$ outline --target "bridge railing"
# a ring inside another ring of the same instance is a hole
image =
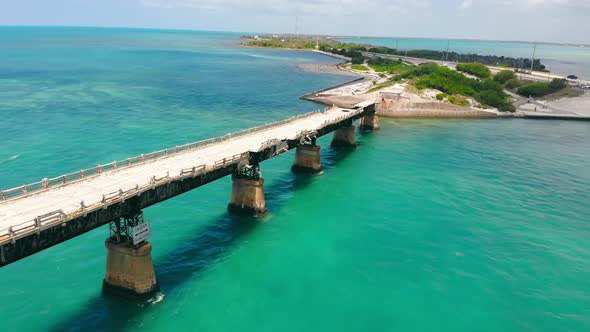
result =
[[[51,178],[45,178],[39,181],[13,188],[0,191],[0,201],[3,201],[24,196],[44,190],[69,184],[90,177],[99,175],[104,172],[111,171],[128,167],[189,151],[195,150],[210,145],[226,141],[230,139],[262,131],[271,128],[296,120],[312,116],[323,111],[321,109],[308,113],[297,115],[287,119],[274,122],[217,137],[186,144],[124,159],[105,164],[97,165],[96,167],[85,169]]]
[[[61,210],[57,210],[38,217],[32,220],[15,225],[0,230],[0,244],[17,240],[33,233],[37,233],[57,225],[64,225],[68,221],[95,211],[126,200],[132,197],[137,196],[160,185],[174,181],[188,179],[236,163],[249,160],[250,152],[245,152],[230,157],[218,160],[209,165],[204,164],[181,170],[179,174],[171,176],[168,172],[166,176],[158,178],[153,175],[148,184],[138,185],[126,190],[120,189],[114,192],[103,194],[101,200],[87,205],[82,201],[78,210],[68,213]],[[48,179],[47,178],[37,182],[8,190],[1,191],[2,199],[7,199],[24,195],[49,188],[64,185],[91,176],[95,176],[105,172],[138,164],[144,162],[186,151],[197,149],[204,146],[225,141],[234,137],[246,135],[260,131],[298,119],[309,117],[322,111],[316,111],[271,123],[230,134],[169,149],[162,150],[114,162]],[[324,122],[322,126],[330,125],[342,121],[363,111],[355,110],[344,115]],[[302,130],[299,134],[307,132]]]
[[[333,119],[327,120],[322,123],[321,127],[323,127],[340,122],[351,117],[356,115],[359,113],[363,112],[362,108],[358,110],[354,110],[347,113],[349,114],[343,115],[341,116]]]
[[[32,233],[38,233],[48,228],[54,227],[58,225],[65,225],[65,223],[75,218],[86,215],[100,209],[106,209],[111,205],[119,203],[153,189],[158,186],[174,181],[187,179],[237,163],[249,160],[249,152],[237,154],[230,157],[218,160],[211,165],[204,164],[186,169],[182,169],[180,173],[172,176],[168,172],[165,176],[159,177],[153,176],[148,183],[141,186],[137,185],[134,187],[126,190],[120,189],[117,191],[103,194],[100,201],[87,205],[82,201],[79,209],[67,214],[62,210],[53,211],[26,222],[12,226],[8,228],[0,229],[0,244],[12,241],[15,241]]]

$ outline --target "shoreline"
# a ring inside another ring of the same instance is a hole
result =
[[[344,61],[344,62],[341,63],[344,63],[351,60],[350,58],[340,55],[313,49],[304,49],[276,47],[270,47],[254,46],[248,45],[241,43],[235,45],[238,47],[254,49],[258,49],[279,50],[296,51],[311,52],[321,54]]]
[[[297,64],[298,69],[305,72],[321,74],[334,75],[344,76],[351,77],[364,77],[364,75],[344,70],[337,64],[329,64],[307,63],[305,64]]]
[[[335,105],[349,108],[366,100],[379,98],[390,105],[376,113],[380,116],[394,118],[477,118],[481,119],[512,118],[566,120],[589,120],[590,109],[578,112],[574,111],[563,111],[562,107],[581,104],[590,108],[590,92],[578,97],[569,98],[565,97],[549,103],[557,104],[561,107],[541,112],[526,109],[521,107],[514,113],[500,112],[494,109],[490,110],[471,107],[462,107],[433,100],[425,100],[420,95],[413,93],[416,98],[412,103],[400,99],[401,94],[397,92],[392,92],[398,96],[392,99],[391,92],[386,88],[370,93],[371,86],[376,86],[380,80],[372,70],[363,73],[342,66],[348,58],[334,54],[317,50],[269,47],[251,46],[242,44],[238,46],[248,48],[314,52],[344,61],[337,64],[297,64],[298,69],[303,71],[326,75],[357,76],[357,79],[308,93],[299,98],[327,106]]]

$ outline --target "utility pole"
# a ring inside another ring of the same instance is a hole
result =
[[[445,61],[448,61],[448,54],[450,46],[450,40],[448,40],[447,45],[446,51],[444,57],[443,66],[445,65]]]
[[[299,28],[298,15],[296,15],[295,20],[295,35],[298,36],[299,34]]]
[[[532,60],[531,67],[531,74],[532,74],[534,66],[535,57],[536,53],[536,48],[537,46],[536,41],[534,44]]]

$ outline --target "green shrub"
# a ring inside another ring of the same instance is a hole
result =
[[[357,56],[355,55],[350,58],[352,59],[351,62],[353,64],[363,64],[365,59],[361,54],[361,56]]]
[[[510,103],[507,96],[503,91],[502,85],[494,80],[488,79],[483,80],[469,78],[459,72],[445,67],[441,67],[434,64],[426,64],[408,69],[394,77],[394,80],[417,78],[415,85],[418,89],[422,89],[429,88],[436,89],[448,95],[449,101],[455,104],[463,106],[467,106],[467,101],[463,98],[458,98],[458,95],[472,97],[480,103],[486,105],[497,108],[502,111],[513,111],[514,107]]]
[[[553,79],[549,84],[550,89],[554,91],[554,92],[562,89],[566,87],[567,85],[567,83],[565,79]]]
[[[449,102],[450,102],[455,105],[465,107],[469,106],[469,103],[466,98],[463,97],[458,95],[457,96],[453,95],[448,97]]]
[[[538,97],[543,96],[549,94],[549,85],[546,83],[539,82],[535,82],[523,86],[517,89],[517,93],[524,96],[529,97],[529,96],[534,97]]]
[[[440,93],[436,95],[436,99],[440,101],[444,100],[446,98],[447,94],[443,93]]]
[[[558,91],[566,87],[568,85],[564,79],[553,79],[550,83],[544,82],[536,82],[532,83],[522,86],[517,89],[517,93],[523,96],[528,97],[541,97]]]
[[[499,72],[494,76],[494,80],[502,84],[504,84],[509,81],[513,79],[516,79],[516,75],[514,71],[510,70],[503,70]]]
[[[504,84],[507,89],[515,89],[523,85],[523,83],[517,79],[515,78],[516,79],[511,79],[506,82]]]
[[[479,63],[465,63],[463,64],[458,64],[456,67],[458,71],[460,71],[468,73],[480,78],[488,78],[491,76],[491,72],[488,67]]]

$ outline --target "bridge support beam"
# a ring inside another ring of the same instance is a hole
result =
[[[266,205],[263,186],[264,180],[261,175],[259,165],[257,164],[244,167],[232,175],[232,191],[230,201],[228,205],[228,210],[232,213],[240,215],[246,215],[256,217],[260,217],[264,215],[268,212]]]
[[[126,295],[130,295],[134,297],[149,297],[159,290],[151,255],[152,247],[151,243],[144,241],[136,245],[131,244],[132,228],[143,222],[143,215],[139,214],[135,216],[110,223],[111,235],[105,242],[107,250],[107,260],[105,277],[103,281],[103,291],[106,292]]]
[[[334,131],[334,136],[330,146],[337,147],[356,147],[355,126],[351,124],[350,125],[342,127]]]
[[[314,139],[311,144],[307,145],[301,145],[296,148],[295,160],[293,165],[291,169],[294,173],[317,174],[321,172],[322,170],[320,158],[320,146],[316,145]]]
[[[374,114],[370,114],[372,115],[367,115],[359,120],[359,129],[365,131],[375,130],[379,129],[379,125],[378,116]]]

